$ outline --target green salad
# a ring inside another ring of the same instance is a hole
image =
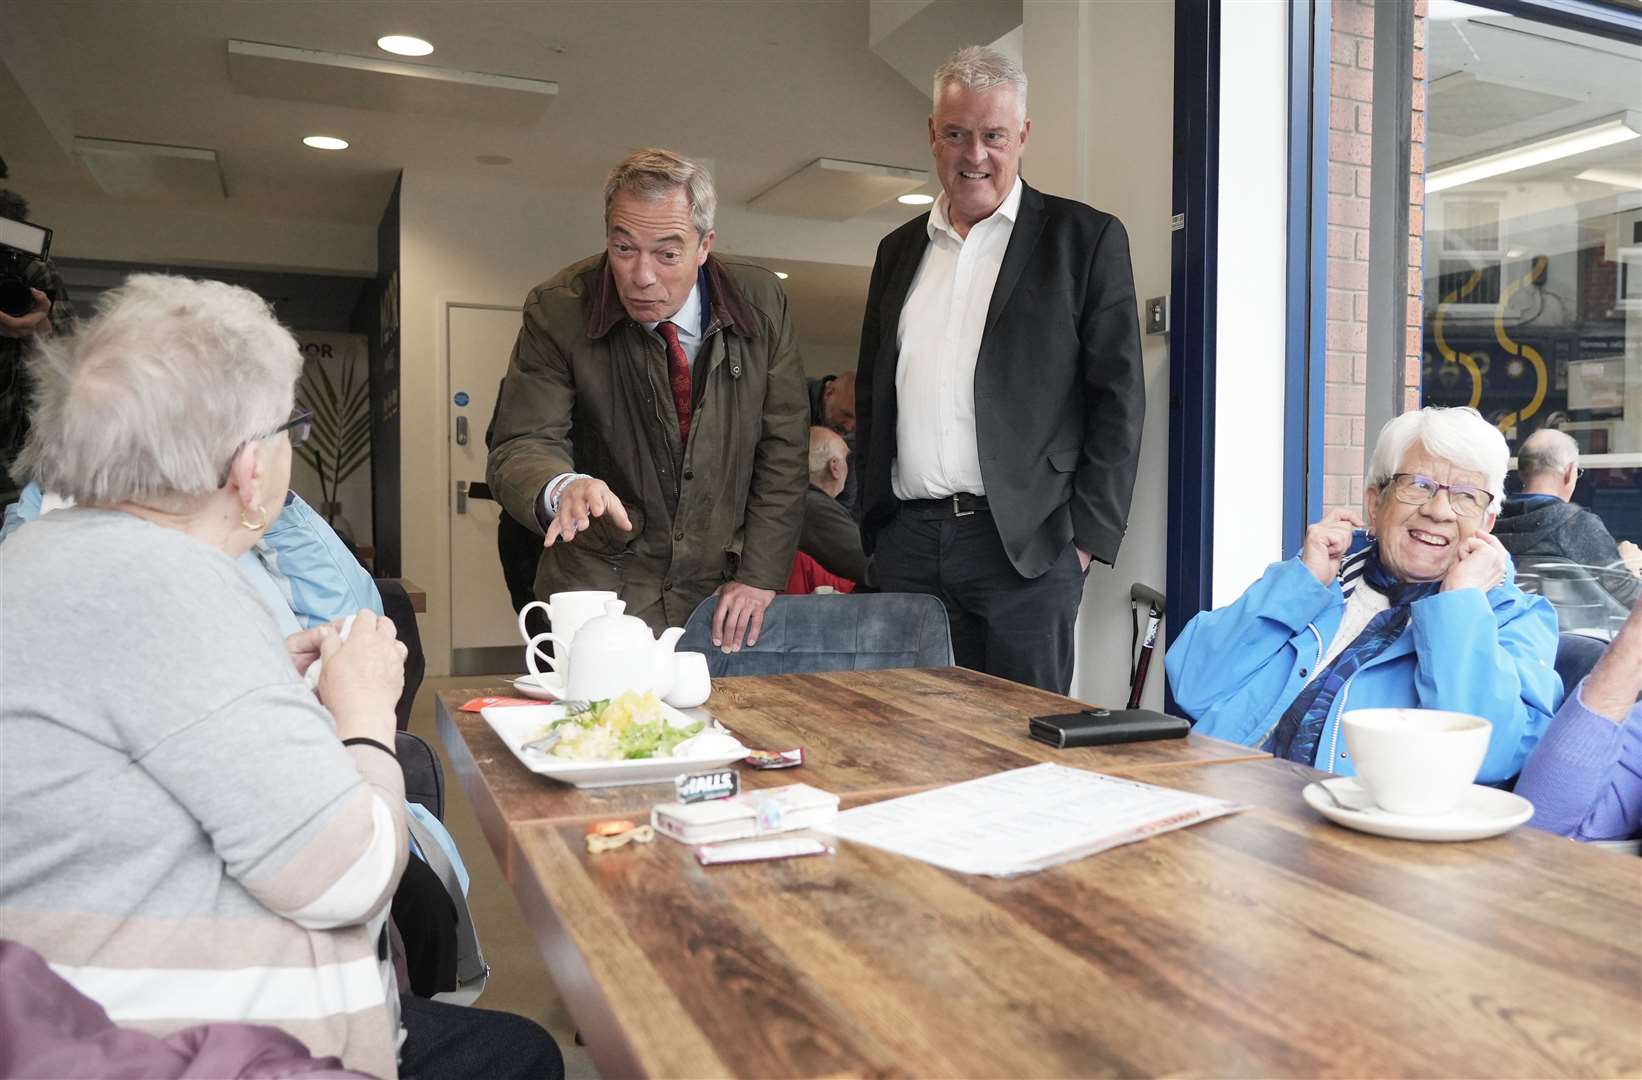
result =
[[[629,691],[613,699],[588,703],[566,702],[566,715],[541,729],[540,736],[556,731],[561,739],[547,752],[553,756],[575,760],[614,760],[671,757],[678,744],[700,732],[705,725],[700,721],[681,727],[669,723],[653,693],[639,694]]]

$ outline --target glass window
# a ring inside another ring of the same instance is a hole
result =
[[[1642,116],[1642,51],[1639,47],[1465,4],[1432,0],[1427,27],[1426,181],[1422,398],[1426,404],[1475,406],[1505,433],[1514,455],[1528,436],[1546,425],[1576,439],[1583,469],[1571,500],[1597,514],[1615,538],[1642,544]],[[1521,480],[1514,474],[1506,489],[1520,492]]]

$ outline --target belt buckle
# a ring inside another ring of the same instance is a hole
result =
[[[955,518],[960,518],[974,515],[975,511],[971,510],[967,511],[962,510],[960,504],[960,493],[954,492],[952,496],[953,509]]]

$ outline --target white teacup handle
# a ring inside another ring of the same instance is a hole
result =
[[[518,618],[518,627],[521,640],[529,643],[531,639],[527,624],[527,619],[531,610],[535,608],[541,608],[550,624],[552,619],[552,613],[550,605],[546,602],[539,600],[534,600],[521,607]]]
[[[555,673],[560,672],[568,660],[570,642],[563,637],[547,632],[530,639],[527,646],[526,659],[531,674],[538,677],[543,674],[538,667],[537,659],[538,654]],[[561,656],[550,656],[540,649],[541,644],[551,642],[560,647]]]

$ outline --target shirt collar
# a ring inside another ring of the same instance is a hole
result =
[[[937,198],[931,210],[926,228],[929,236],[932,240],[937,232],[944,232],[961,241],[948,216],[949,200],[944,190]],[[1017,220],[1023,191],[1023,181],[1017,173],[1017,177],[1009,194],[989,218],[983,220],[1001,217],[1013,224]]]
[[[654,332],[661,321],[670,321],[678,327],[681,335],[691,338],[700,338],[702,330],[702,274],[698,272],[697,280],[682,306],[677,313],[665,320],[658,320],[641,324],[648,330]]]

